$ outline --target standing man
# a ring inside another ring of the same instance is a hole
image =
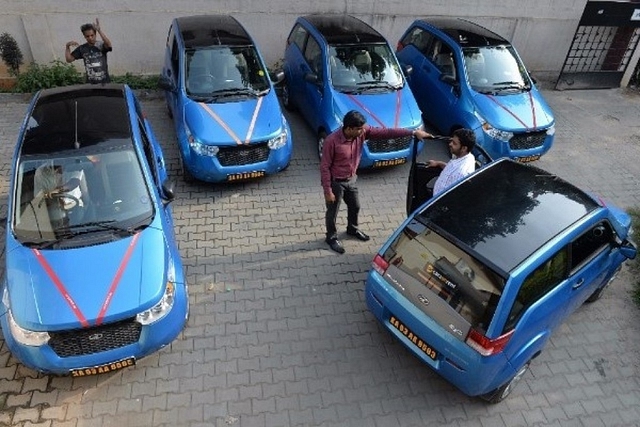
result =
[[[428,167],[439,167],[443,169],[433,185],[433,195],[436,195],[448,187],[452,184],[475,171],[475,157],[471,152],[475,146],[476,140],[474,132],[469,129],[458,129],[454,131],[449,143],[449,148],[453,158],[447,163],[441,161],[429,160]]]
[[[419,139],[432,138],[430,134],[422,130],[411,130],[395,128],[377,128],[366,125],[366,120],[360,112],[352,110],[343,117],[343,126],[325,138],[320,165],[321,179],[326,205],[326,243],[336,252],[343,254],[345,250],[337,237],[336,221],[341,199],[345,201],[348,211],[347,215],[348,219],[347,234],[363,241],[369,240],[369,236],[358,228],[358,217],[360,205],[356,183],[357,177],[356,172],[358,168],[364,143],[368,139],[384,139],[402,137],[413,135]]]
[[[83,58],[86,72],[86,81],[93,84],[106,83],[110,82],[110,77],[108,72],[107,57],[107,52],[113,51],[111,42],[108,38],[102,31],[100,27],[99,20],[96,18],[95,24],[89,23],[81,26],[81,31],[85,37],[86,43],[80,45],[75,41],[70,41],[66,43],[65,56],[67,63]],[[97,34],[99,34],[102,40],[97,40]]]

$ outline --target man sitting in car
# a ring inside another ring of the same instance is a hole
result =
[[[426,186],[432,187],[434,196],[441,192],[457,181],[470,174],[475,170],[475,157],[471,152],[475,146],[476,142],[475,134],[472,130],[460,128],[454,131],[449,143],[449,148],[453,158],[448,162],[433,160],[429,160],[427,167],[438,167],[443,169],[439,176],[435,179],[435,183],[431,181]]]

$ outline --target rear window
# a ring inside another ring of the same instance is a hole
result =
[[[413,219],[385,252],[384,258],[390,264],[415,280],[405,280],[402,284],[396,281],[394,285],[400,288],[403,293],[410,288],[411,294],[425,295],[427,300],[434,300],[434,296],[448,305],[447,313],[436,313],[443,305],[438,303],[420,304],[419,308],[441,323],[450,321],[453,311],[463,318],[472,327],[485,332],[492,318],[504,287],[504,279],[478,260],[455,245],[437,232],[418,221]],[[403,273],[396,277],[405,277]]]

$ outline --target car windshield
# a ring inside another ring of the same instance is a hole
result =
[[[342,45],[329,47],[329,61],[332,85],[335,89],[343,92],[382,91],[388,92],[402,88],[404,83],[403,77],[396,59],[390,48],[385,44],[359,44],[357,45]]]
[[[524,66],[516,54],[512,46],[499,46],[471,47],[463,49],[464,66],[466,70],[469,82],[473,90],[484,93],[519,92],[531,90],[531,82]]]
[[[464,251],[442,235],[415,218],[409,223],[385,252],[384,258],[389,264],[389,271],[401,288],[414,288],[415,293],[422,295],[433,304],[420,304],[419,306],[432,317],[447,322],[457,313],[472,327],[485,331],[491,321],[504,287],[504,279],[480,261]]]
[[[131,140],[120,140],[89,147],[69,150],[45,156],[41,155],[24,156],[17,168],[14,211],[12,226],[15,237],[23,244],[34,247],[47,248],[64,241],[76,240],[78,236],[100,233],[107,234],[105,238],[113,239],[114,234],[123,237],[149,224],[155,213],[138,158],[131,145]]]
[[[236,46],[226,47],[212,47],[187,50],[185,55],[186,77],[186,89],[189,96],[196,99],[204,97],[235,95],[249,97],[261,96],[267,93],[270,88],[267,71],[263,66],[254,46]]]

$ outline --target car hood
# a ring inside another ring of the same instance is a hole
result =
[[[536,90],[514,94],[494,95],[475,93],[472,98],[476,108],[480,115],[494,127],[506,131],[516,132],[544,130],[553,125],[554,119],[552,111],[540,94]]]
[[[422,124],[421,113],[413,96],[406,85],[405,88],[400,90],[386,93],[364,94],[355,94],[337,93],[334,99],[334,114],[341,119],[349,110],[358,110],[364,115],[369,125],[377,127],[387,127],[414,128]]]
[[[135,235],[106,243],[69,249],[37,250],[23,246],[15,242],[6,254],[7,282],[12,312],[17,323],[24,328],[37,331],[61,330],[87,327],[132,317],[156,304],[164,293],[166,268],[169,255],[163,232],[156,228],[148,227]]]
[[[272,91],[265,96],[221,103],[207,103],[188,100],[185,106],[185,122],[191,132],[203,143],[236,145],[248,141],[261,142],[277,136],[283,128],[283,117],[277,97]]]

